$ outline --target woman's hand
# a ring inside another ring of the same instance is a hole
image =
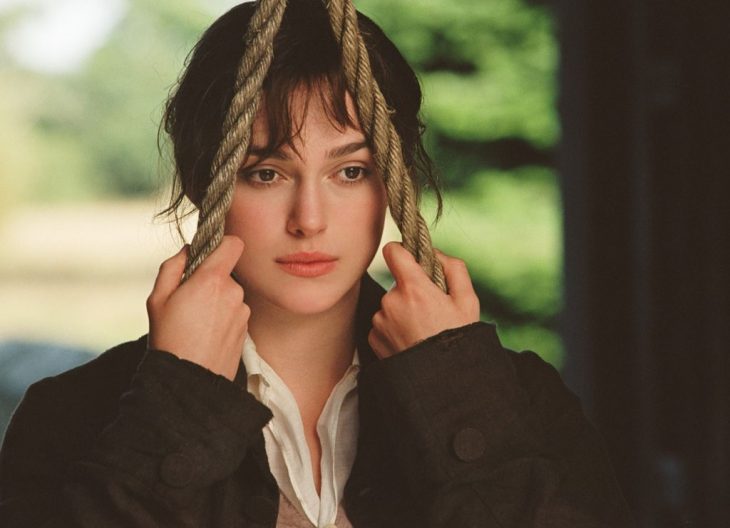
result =
[[[244,302],[244,290],[230,275],[244,248],[243,241],[236,236],[224,236],[219,246],[206,258],[185,283],[180,284],[187,258],[187,246],[174,256],[162,263],[155,283],[147,302],[150,327],[148,342],[149,348],[167,351],[183,359],[194,362],[231,380],[235,377],[240,362],[242,346],[247,332],[250,309]]]
[[[465,264],[462,260],[448,256],[436,249],[436,255],[442,265],[449,293],[445,293],[434,284],[414,258],[400,243],[390,242],[383,247],[383,254],[386,263],[397,284],[381,298],[381,308],[372,318],[373,327],[368,335],[368,342],[377,356],[382,359],[398,353],[427,338],[446,330],[479,321],[480,315],[480,306]]]

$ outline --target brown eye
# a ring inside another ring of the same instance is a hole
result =
[[[367,176],[369,171],[363,167],[357,166],[352,166],[342,169],[339,171],[344,177],[343,179],[344,183],[350,184],[357,183],[361,181]]]
[[[262,169],[257,171],[253,174],[258,174],[261,181],[268,182],[273,181],[276,175],[276,171],[269,169]]]
[[[349,179],[354,179],[360,176],[362,169],[359,167],[349,167],[345,169],[344,169],[346,177]]]
[[[243,172],[242,176],[245,181],[252,185],[262,187],[269,187],[277,183],[277,178],[278,174],[276,170],[272,169],[267,169],[255,169]]]

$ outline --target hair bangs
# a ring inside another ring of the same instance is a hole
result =
[[[358,129],[358,117],[348,111],[346,81],[340,67],[327,72],[295,72],[301,74],[296,76],[289,72],[276,72],[268,77],[263,87],[264,93],[260,111],[265,112],[268,133],[267,144],[254,146],[265,156],[269,156],[286,145],[298,154],[295,141],[300,135],[310,107],[313,104],[321,106],[327,119],[334,128],[342,131],[349,127]]]

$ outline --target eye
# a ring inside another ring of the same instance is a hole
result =
[[[359,166],[350,166],[342,169],[338,172],[344,177],[343,182],[347,184],[352,184],[357,183],[361,181],[369,175],[369,170],[363,167]]]
[[[246,171],[242,174],[243,178],[250,183],[255,185],[266,186],[272,185],[278,174],[274,169],[257,169],[256,170]]]

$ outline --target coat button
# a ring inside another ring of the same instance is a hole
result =
[[[269,497],[263,496],[250,496],[245,499],[244,508],[244,513],[252,520],[258,523],[266,524],[270,522],[276,517],[278,506]]]
[[[193,475],[193,469],[191,461],[187,456],[179,453],[174,453],[165,456],[160,465],[160,476],[163,482],[172,487],[179,488],[185,487],[192,481]]]
[[[464,428],[456,433],[453,438],[452,445],[455,456],[459,459],[465,462],[470,462],[478,459],[483,455],[485,448],[485,438],[480,430],[473,428]]]
[[[370,494],[372,490],[370,487],[363,487],[358,493],[358,497],[363,498]]]

